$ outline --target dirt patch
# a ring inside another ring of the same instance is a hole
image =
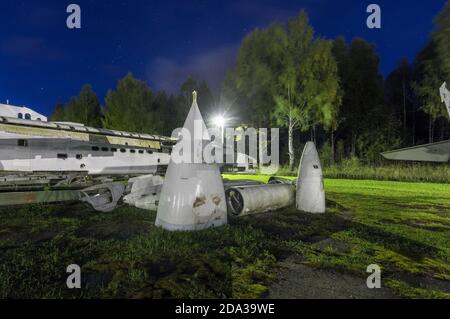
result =
[[[435,226],[431,226],[426,224],[426,222],[416,221],[418,220],[406,221],[404,220],[400,222],[398,222],[394,219],[380,219],[379,223],[386,224],[391,224],[405,225],[416,228],[433,231],[441,232],[448,231],[450,228],[450,224],[442,221],[433,221],[434,224],[438,224]]]
[[[205,298],[230,297],[232,284],[231,279],[231,266],[215,260],[203,260],[194,255],[190,261],[182,260],[163,260],[144,263],[143,266],[147,274],[146,285],[128,294],[129,298],[154,298],[158,299],[165,298],[193,298],[199,296]]]
[[[397,298],[395,294],[387,288],[383,287],[379,289],[369,289],[366,285],[366,278],[358,277],[329,270],[316,269],[300,263],[299,261],[300,257],[295,255],[290,257],[279,263],[280,268],[276,272],[276,278],[274,283],[269,286],[269,292],[265,298],[272,299],[322,299],[326,298],[335,299],[388,299]]]
[[[431,210],[436,210],[435,213],[438,212],[448,212],[448,206],[439,205],[433,204],[419,204],[415,203],[411,204],[407,204],[397,203],[388,202],[386,203],[390,205],[394,204],[399,207],[406,208],[412,210],[422,210],[434,212]],[[448,213],[447,216],[448,218]]]
[[[402,273],[400,274],[396,274],[396,278],[397,278],[405,282],[414,287],[424,289],[428,289],[442,291],[447,292],[445,293],[450,293],[450,281],[442,280],[437,279],[425,276],[417,275],[406,273]]]
[[[29,236],[29,240],[35,244],[44,242],[50,240],[58,234],[62,229],[61,229],[55,228],[57,229],[47,230],[30,234]]]
[[[0,247],[3,246],[2,242],[5,243],[22,243],[26,241],[27,239],[27,232],[29,232],[29,229],[25,227],[8,227],[10,228],[3,229],[1,230],[0,235]]]
[[[111,281],[113,277],[112,273],[106,272],[85,272],[82,277],[83,285],[87,289],[100,289],[108,285]]]
[[[418,222],[408,221],[403,221],[403,224],[413,227],[426,230],[442,232],[444,231],[448,231],[449,229],[449,227],[443,223],[439,222],[434,222],[437,224],[441,224],[438,226],[432,226],[424,224]]]
[[[80,237],[97,239],[106,240],[112,239],[123,240],[129,239],[146,233],[149,229],[149,225],[142,223],[133,222],[129,223],[125,222],[103,222],[86,226],[88,227],[83,227],[77,232],[77,236]]]
[[[349,251],[350,247],[344,242],[330,238],[326,238],[326,239],[316,242],[310,246],[316,249],[322,251],[330,250],[330,249],[339,253],[345,253]]]
[[[16,248],[22,246],[26,242],[37,244],[51,240],[54,237],[61,231],[61,228],[56,227],[51,230],[45,230],[41,231],[33,232],[28,228],[24,228],[12,227],[14,228],[4,230],[0,235],[0,249],[7,249]]]

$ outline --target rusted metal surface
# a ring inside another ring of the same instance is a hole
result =
[[[0,206],[19,205],[25,204],[44,203],[49,203],[58,202],[79,200],[80,196],[79,191],[73,190],[64,190],[60,191],[49,191],[27,192],[0,192]]]
[[[36,173],[32,172],[0,172],[0,192],[24,192],[50,190],[75,190],[85,188],[92,185],[96,182],[93,178],[89,178],[85,173],[63,173],[59,174],[52,172],[40,172]]]
[[[206,204],[206,197],[204,196],[200,196],[202,197],[197,197],[194,202],[193,207],[196,208],[201,206],[205,204]]]

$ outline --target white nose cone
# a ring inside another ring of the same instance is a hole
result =
[[[226,204],[223,183],[217,163],[208,164],[204,162],[194,163],[194,157],[199,155],[203,150],[203,146],[211,141],[196,101],[196,93],[193,92],[193,103],[183,127],[190,133],[191,137],[189,142],[179,140],[173,149],[171,159],[166,174],[159,201],[155,225],[160,226],[168,230],[178,230],[182,231],[197,230],[227,224],[227,217]],[[185,161],[174,160],[174,154],[183,154],[187,145],[191,145],[191,156]],[[196,131],[196,136],[194,136],[194,126]],[[198,127],[202,128],[201,132]]]
[[[325,203],[325,194],[323,180],[323,175],[319,157],[314,142],[306,142],[300,162],[297,182],[296,205],[297,209],[307,212],[314,213],[324,213],[326,208]]]

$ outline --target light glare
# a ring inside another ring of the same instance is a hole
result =
[[[224,117],[220,115],[213,118],[213,122],[215,126],[223,128],[225,126],[225,122],[226,122]]]

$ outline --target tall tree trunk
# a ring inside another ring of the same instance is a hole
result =
[[[293,128],[292,119],[290,116],[289,120],[288,131],[288,144],[289,164],[289,169],[292,171],[294,168],[295,157],[293,143]]]
[[[334,165],[335,161],[335,149],[334,132],[332,128],[331,130],[331,140],[330,144],[331,150],[331,165]]]
[[[429,135],[429,143],[432,143],[433,142],[432,125],[432,118],[430,114],[429,119],[429,133],[428,131]]]
[[[356,136],[354,132],[355,131],[352,131],[351,138],[351,155],[352,157],[356,156]]]
[[[289,163],[289,168],[291,172],[294,169],[295,157],[293,142],[293,133],[294,125],[292,117],[292,108],[291,103],[290,88],[288,84],[287,90],[289,107],[289,111],[288,138],[288,143]]]
[[[314,124],[312,127],[312,141],[315,143],[313,144],[317,144],[316,141],[316,127]]]
[[[404,132],[406,132],[406,93],[405,82],[403,78],[403,80],[403,112],[403,124]]]

